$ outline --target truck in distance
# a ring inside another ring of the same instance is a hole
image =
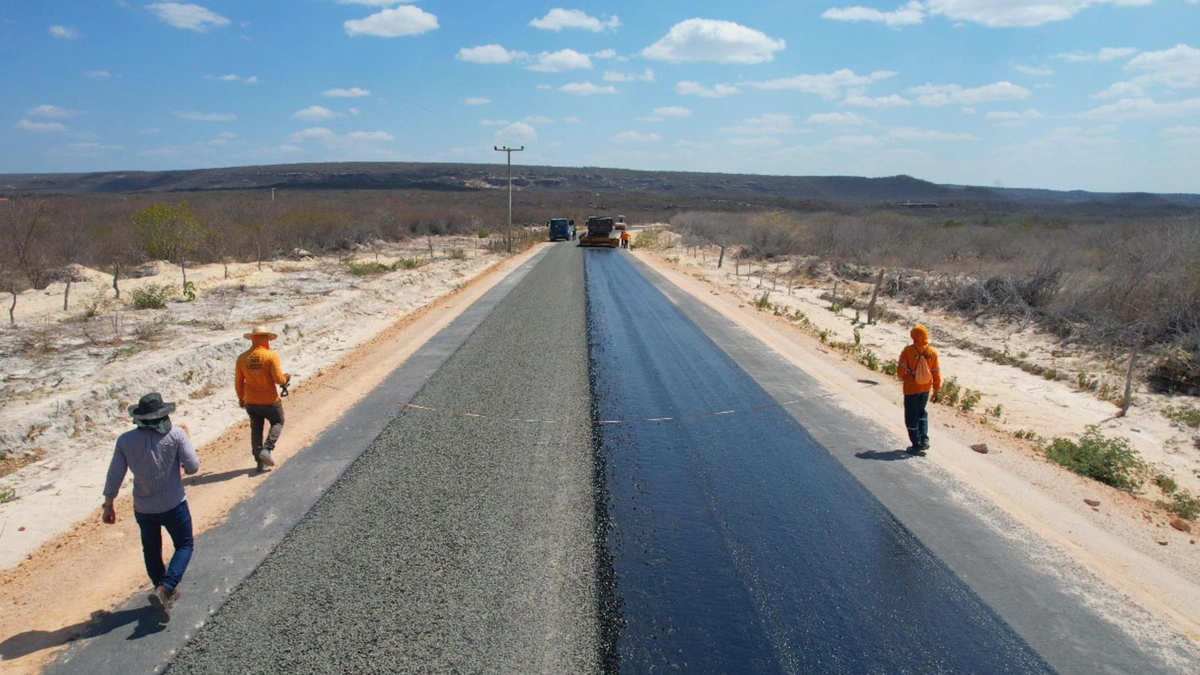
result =
[[[549,242],[561,241],[573,240],[576,235],[576,228],[573,220],[565,218],[551,218],[547,223],[549,231]]]
[[[619,233],[615,230],[613,218],[605,216],[588,216],[585,233],[579,236],[579,245],[587,247],[600,247],[617,248],[620,242]]]

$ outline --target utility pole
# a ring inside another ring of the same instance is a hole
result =
[[[494,150],[499,152],[502,151],[507,153],[508,179],[508,222],[506,234],[506,249],[508,253],[512,253],[512,240],[511,236],[512,216],[512,153],[523,151],[525,147],[515,148],[494,146]]]

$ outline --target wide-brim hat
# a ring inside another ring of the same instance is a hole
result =
[[[251,339],[257,336],[265,337],[271,340],[277,339],[277,334],[268,331],[266,327],[261,325],[256,325],[251,332],[244,334],[244,338]]]
[[[127,409],[134,420],[153,420],[165,417],[176,409],[176,404],[172,402],[164,402],[161,395],[157,392],[152,392],[142,397],[136,406],[131,406]]]

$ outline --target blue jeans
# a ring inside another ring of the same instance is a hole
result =
[[[928,445],[929,440],[928,429],[928,415],[926,408],[929,396],[927,392],[904,396],[904,405],[905,423],[912,447],[920,448]]]
[[[192,556],[194,540],[191,516],[186,500],[165,513],[151,514],[135,512],[135,519],[140,527],[145,566],[151,581],[155,586],[162,586],[170,593],[179,585]],[[165,528],[173,543],[175,550],[168,566],[164,566],[162,558],[162,535],[160,531]]]

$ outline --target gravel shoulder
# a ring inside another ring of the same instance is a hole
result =
[[[576,248],[564,244],[552,248],[411,401],[424,408],[406,410],[385,429],[172,663],[171,673],[278,672],[589,672],[598,668],[591,430],[587,424],[545,424],[520,420],[587,420],[589,413],[582,257]]]

